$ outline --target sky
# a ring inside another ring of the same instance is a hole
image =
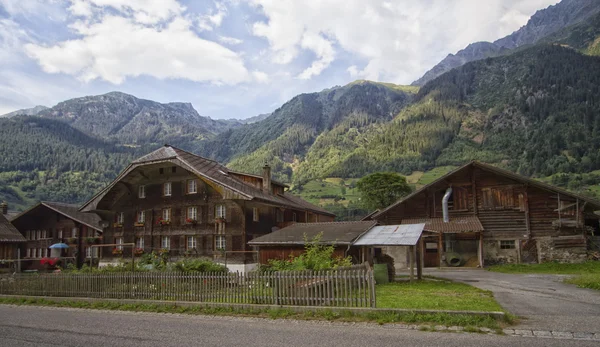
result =
[[[296,95],[320,90],[362,79],[408,85],[445,57],[476,41],[493,41],[509,34],[523,26],[535,11],[556,4],[557,0],[236,0],[0,0],[0,114],[37,105],[51,106],[71,98],[117,91],[160,102],[190,102],[201,115],[217,119],[235,118],[242,119],[273,111]]]

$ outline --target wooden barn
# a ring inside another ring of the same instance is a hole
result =
[[[503,263],[545,262],[549,261],[580,262],[587,258],[587,236],[598,229],[600,216],[593,212],[600,209],[600,202],[490,165],[474,161],[451,172],[370,217],[384,225],[425,223],[422,251],[423,262],[426,267],[463,266],[473,267]],[[404,262],[407,254],[395,254],[390,250],[390,255],[400,258],[398,262]]]
[[[316,237],[320,235],[320,245],[335,245],[334,256],[339,257],[351,256],[354,263],[360,263],[361,256],[360,249],[356,247],[352,247],[353,243],[363,235],[378,224],[374,221],[358,221],[356,222],[341,222],[298,224],[294,224],[257,238],[249,242],[249,246],[256,246],[259,250],[259,258],[261,264],[267,264],[270,259],[289,259],[290,256],[298,256],[305,251],[305,246],[307,241],[312,241]]]
[[[304,223],[333,221],[334,215],[287,192],[285,184],[272,180],[270,166],[264,165],[262,176],[233,171],[218,163],[171,146],[165,146],[132,162],[116,179],[81,207],[82,212],[97,214],[107,226],[104,230],[104,244],[117,244],[116,250],[106,248],[103,253],[104,259],[123,256],[128,258],[135,249],[139,252],[165,251],[171,258],[204,256],[220,258],[227,254],[229,264],[235,261],[252,262],[245,256],[251,256],[251,250],[247,246],[248,241],[271,232],[275,228],[281,228],[292,223]],[[118,246],[125,243],[135,243],[135,248]]]

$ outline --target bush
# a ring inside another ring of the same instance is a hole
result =
[[[226,266],[211,261],[207,259],[184,259],[175,263],[173,267],[176,271],[187,272],[197,272],[201,273],[210,272],[226,273],[229,271]]]
[[[347,267],[352,265],[350,257],[342,258],[333,256],[335,248],[332,244],[328,246],[320,244],[322,232],[310,241],[305,240],[305,252],[298,257],[290,256],[290,258],[286,260],[279,260],[273,259],[269,260],[269,269],[275,271],[316,270],[314,271],[333,269],[340,267]]]

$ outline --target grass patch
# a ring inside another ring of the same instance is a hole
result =
[[[585,288],[597,290],[600,290],[600,274],[596,273],[592,274],[583,274],[579,275],[569,278],[565,279],[566,283],[574,284],[581,288]]]
[[[486,269],[489,271],[516,274],[524,274],[528,273],[537,274],[600,274],[600,262],[596,261],[586,261],[588,262],[574,264],[551,262],[539,264],[511,264],[491,266]]]
[[[114,310],[144,312],[205,315],[248,316],[275,319],[321,320],[345,322],[376,322],[380,324],[392,323],[425,324],[471,327],[483,327],[493,329],[498,329],[507,323],[511,323],[508,315],[506,321],[502,322],[491,316],[460,315],[454,315],[443,313],[422,314],[413,312],[387,312],[369,311],[363,312],[357,311],[324,309],[298,312],[285,308],[278,308],[264,309],[260,308],[214,307],[200,305],[187,307],[172,304],[134,303],[123,303],[103,301],[56,301],[43,298],[18,298],[0,298],[0,304],[26,305],[91,309]]]
[[[430,183],[442,176],[453,170],[457,168],[456,166],[440,166],[426,172],[422,174],[417,183],[418,186],[422,186]]]
[[[479,289],[466,284],[440,280],[440,281],[421,280],[412,283],[406,282],[401,282],[378,285],[376,287],[377,308],[429,309],[436,310],[454,310],[491,311],[503,311],[502,307],[496,302],[491,292]]]

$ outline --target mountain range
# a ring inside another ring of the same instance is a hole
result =
[[[409,175],[455,166],[477,159],[589,194],[599,194],[600,171],[600,56],[600,2],[585,0],[565,0],[535,14],[525,26],[511,35],[492,43],[475,43],[425,74],[417,86],[405,86],[369,81],[360,81],[294,97],[273,112],[245,120],[214,120],[200,115],[189,103],[160,103],[117,92],[68,100],[51,107],[17,111],[0,118],[0,198],[21,209],[36,200],[82,201],[114,177],[132,159],[166,142],[222,162],[236,170],[258,173],[265,162],[270,163],[277,179],[292,184],[294,190],[302,195],[304,187],[313,187],[314,202],[331,203],[325,196],[336,196],[335,209],[340,208],[338,196],[328,191],[328,183],[322,180],[334,177],[342,180],[339,187],[341,196],[351,180],[375,171],[394,171]],[[351,208],[352,202],[346,201],[342,208]]]

